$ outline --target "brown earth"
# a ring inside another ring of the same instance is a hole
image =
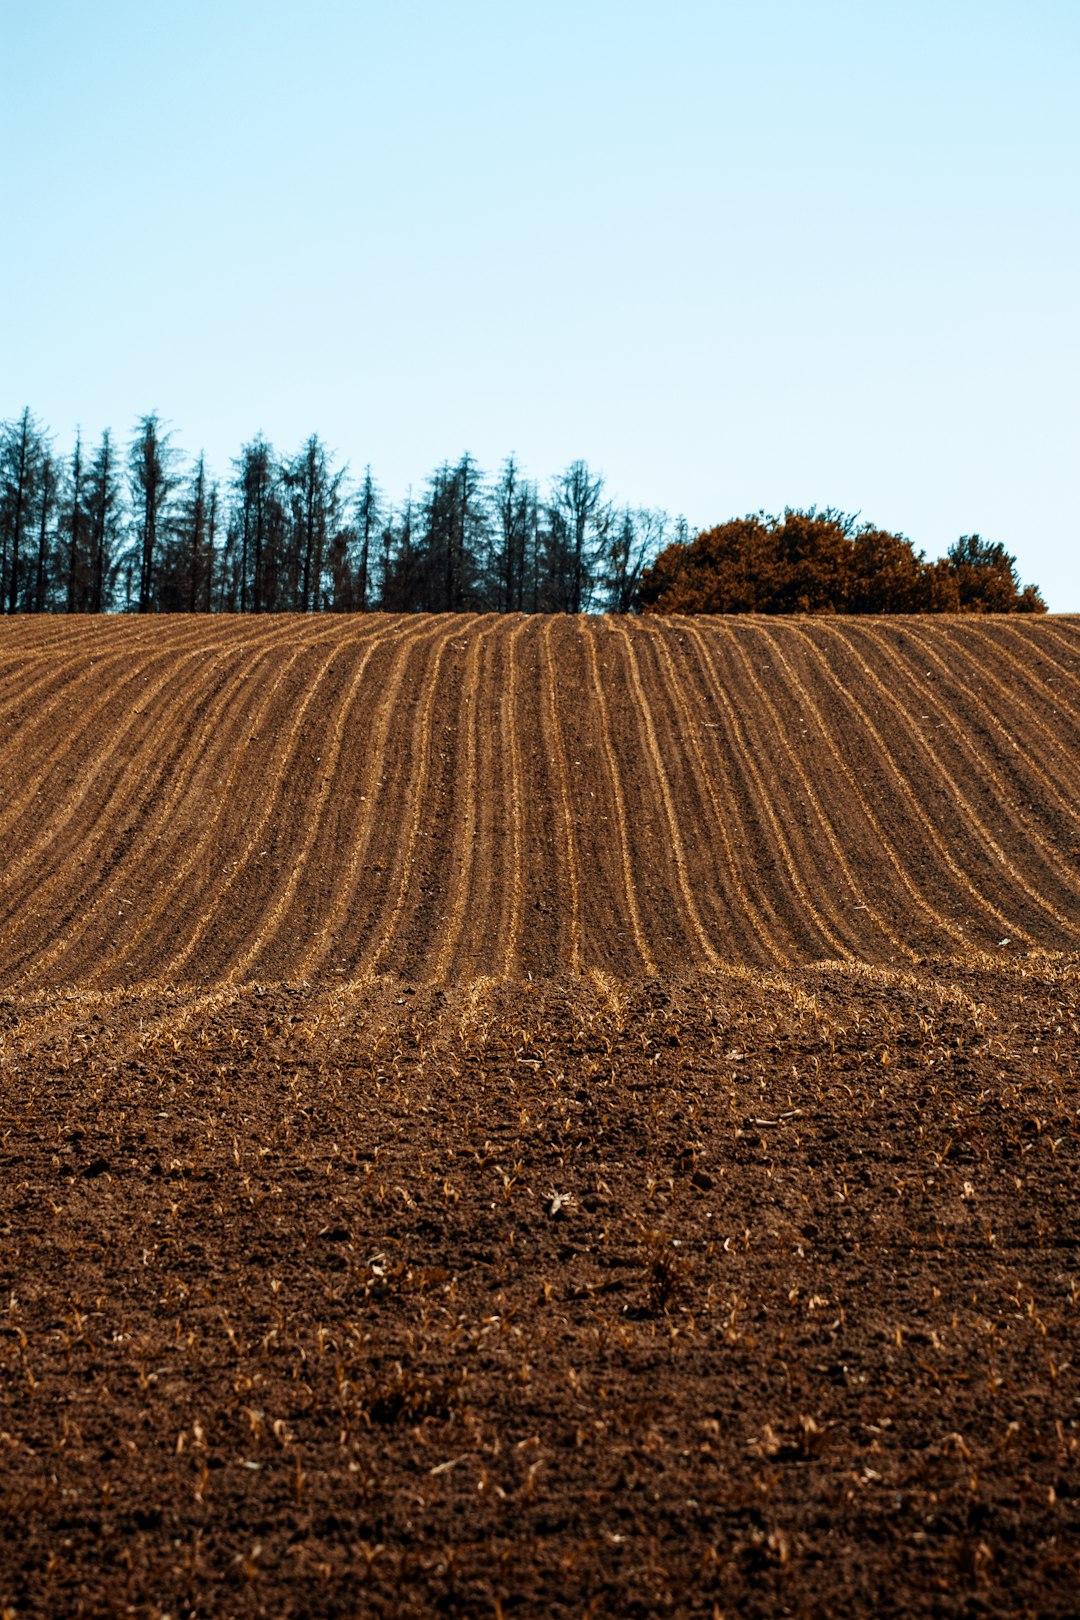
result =
[[[1075,1613],[1080,1568],[1077,1140],[1080,630],[1076,622],[372,620],[6,622],[0,626],[0,1074],[0,1615],[1034,1615]]]
[[[902,965],[928,955],[1080,946],[1080,625],[1076,620],[646,620],[382,617],[6,621],[0,629],[0,832],[7,861],[0,901],[0,985],[321,981],[383,972],[456,984],[477,975],[533,977],[593,967],[625,978],[731,961],[774,967],[834,958]]]

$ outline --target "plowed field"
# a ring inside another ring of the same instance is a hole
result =
[[[571,621],[565,619],[4,620],[0,632],[0,1615],[272,1616],[1073,1615],[1080,1573],[1080,1135],[1080,621]]]
[[[1074,949],[1080,941],[1080,627],[1074,622],[648,621],[373,617],[369,618],[6,623],[0,643],[0,835],[7,860],[0,923],[0,983],[112,985],[160,980],[206,984],[395,973],[416,981],[602,970],[624,978],[730,961],[772,966],[840,958],[893,964],[984,949]]]

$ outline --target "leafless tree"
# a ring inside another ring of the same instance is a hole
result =
[[[163,432],[157,414],[152,413],[139,419],[129,454],[129,472],[139,569],[138,612],[145,613],[155,610],[154,579],[160,543],[166,527],[170,504],[177,482],[175,471],[176,454],[169,433]]]
[[[90,524],[91,573],[89,608],[95,612],[102,612],[108,599],[109,580],[119,542],[122,517],[122,493],[116,455],[110,431],[105,429],[86,475],[86,514]]]
[[[610,520],[610,511],[603,497],[604,484],[601,476],[592,474],[586,462],[579,460],[570,464],[554,483],[549,504],[549,520],[552,537],[552,568],[566,610],[576,615],[590,607],[596,576],[596,567],[604,533]]]
[[[21,570],[24,547],[47,451],[47,445],[41,430],[27,406],[17,420],[0,424],[0,594],[9,613],[16,613],[20,605]]]

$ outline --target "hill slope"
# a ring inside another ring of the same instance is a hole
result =
[[[21,620],[0,626],[0,827],[6,868],[0,893],[0,982],[10,985],[224,982],[398,973],[419,981],[601,969],[619,977],[732,962],[766,966],[848,958],[901,965],[920,957],[990,950],[1075,949],[1080,940],[1080,624],[1075,620],[644,620],[377,617]]]

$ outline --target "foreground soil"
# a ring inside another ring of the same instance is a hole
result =
[[[834,962],[769,975],[731,967],[620,983],[598,972],[516,984],[411,985],[380,975],[334,987],[242,984],[200,993],[154,987],[10,993],[0,1004],[0,1504],[0,1609],[6,1615],[978,1615],[1075,1613],[1080,1575],[1077,1140],[1078,958],[1004,953],[886,968]]]

